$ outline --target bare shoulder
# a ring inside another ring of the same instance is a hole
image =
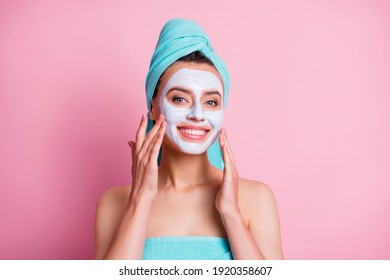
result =
[[[240,209],[250,231],[266,259],[282,259],[284,258],[282,249],[279,216],[277,206],[274,194],[270,187],[266,183],[250,180],[239,178],[239,203]]]
[[[247,191],[252,193],[257,192],[270,192],[272,193],[271,189],[266,183],[258,181],[246,179],[240,177],[239,180],[239,185],[241,190],[242,188],[242,191]]]
[[[107,211],[107,208],[112,209],[110,208],[115,209],[122,208],[126,205],[129,195],[131,187],[132,186],[123,186],[119,187],[116,187],[105,190],[101,195],[98,201],[97,208],[102,207],[106,209]]]
[[[126,207],[130,191],[131,186],[123,186],[121,187],[116,187],[108,189],[102,193],[97,203],[96,210],[96,225],[102,228],[107,227],[105,226],[115,227],[119,222],[122,217],[125,207]]]
[[[262,182],[240,178],[239,181],[239,198],[241,203],[248,205],[254,204],[257,205],[261,202],[264,203],[273,203],[275,200],[273,192],[271,188],[266,184]]]
[[[123,215],[125,207],[126,207],[131,187],[129,186],[125,186],[121,187],[117,187],[111,188],[107,190],[102,193],[99,199],[96,207],[95,228],[95,259],[102,259],[107,251],[111,241],[119,225]]]
[[[275,197],[273,192],[270,186],[265,183],[257,181],[240,178],[239,181],[239,205],[245,220],[248,226],[259,219],[259,217],[266,218],[278,219],[278,212]]]

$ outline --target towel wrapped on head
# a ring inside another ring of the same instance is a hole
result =
[[[225,106],[228,98],[230,85],[230,80],[226,65],[222,60],[214,51],[211,45],[209,38],[204,29],[193,21],[184,19],[172,19],[165,24],[160,33],[159,39],[154,53],[152,57],[148,74],[146,80],[146,93],[148,110],[150,110],[152,98],[157,84],[161,76],[168,67],[180,58],[198,50],[212,62],[222,78],[224,89],[224,96],[223,101]],[[210,163],[219,169],[223,169],[223,164],[222,153],[217,139],[207,150]],[[147,132],[152,128],[153,124],[149,117]]]

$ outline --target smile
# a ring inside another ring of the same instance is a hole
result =
[[[182,127],[177,127],[179,134],[184,140],[200,141],[204,141],[209,135],[210,129],[209,129],[202,127],[190,127],[184,126]]]
[[[179,130],[183,133],[191,135],[202,135],[206,134],[207,131],[205,130],[199,130],[189,129],[179,128]]]

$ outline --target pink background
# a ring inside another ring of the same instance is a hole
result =
[[[0,1],[0,259],[89,259],[93,257],[95,204],[100,194],[107,188],[130,184],[130,150],[126,142],[133,138],[141,114],[145,113],[144,81],[158,34],[165,21],[173,17],[191,18],[202,25],[210,35],[215,49],[224,59],[230,69],[232,85],[225,123],[241,176],[266,182],[271,186],[276,196],[280,213],[284,251],[287,259],[390,259],[390,6],[388,1],[310,1],[244,1],[191,1]]]

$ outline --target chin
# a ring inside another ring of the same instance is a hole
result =
[[[182,153],[190,155],[199,155],[205,153],[207,151],[207,147],[206,149],[187,149],[179,148]]]
[[[198,141],[194,142],[195,141],[187,141],[183,139],[180,137],[176,138],[176,141],[173,141],[175,147],[183,153],[193,155],[199,155],[205,153],[210,146],[214,143],[216,137],[212,137],[212,135],[208,135],[208,136],[206,140],[202,142]]]

